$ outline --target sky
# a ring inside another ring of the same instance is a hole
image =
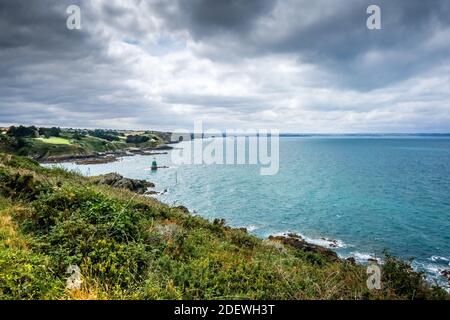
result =
[[[278,129],[282,132],[315,133],[373,133],[450,132],[450,0],[278,0],[122,0],[0,0],[0,126],[23,124],[27,125],[93,128],[170,130],[194,128],[194,121],[203,121],[203,128],[232,129]],[[369,30],[366,25],[367,6],[377,4],[381,10],[381,30]],[[81,10],[81,30],[67,29],[67,6],[77,4]]]

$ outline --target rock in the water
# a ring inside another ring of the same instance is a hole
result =
[[[145,194],[148,188],[154,188],[155,186],[154,184],[145,180],[132,179],[126,178],[117,173],[111,173],[99,176],[94,178],[94,182],[98,184],[107,185],[117,188],[125,189],[141,194]]]
[[[356,261],[354,257],[350,257],[345,260],[352,265],[355,265],[356,263]]]
[[[301,250],[307,252],[319,253],[323,255],[331,261],[341,261],[338,256],[335,252],[329,249],[313,244],[307,242],[298,236],[294,237],[288,236],[269,236],[269,240],[274,241],[278,241],[284,244]]]

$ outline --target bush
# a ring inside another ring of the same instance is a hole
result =
[[[92,130],[88,131],[89,135],[112,142],[113,141],[120,141],[120,137],[119,139],[118,134],[116,131],[108,130],[94,129],[96,130]]]
[[[39,195],[39,194],[45,190],[45,187],[40,183],[35,181],[33,176],[28,174],[24,175],[18,174],[20,173],[12,174],[2,168],[0,171],[0,194],[8,198],[24,200],[35,200]]]
[[[0,150],[8,152],[12,152],[16,150],[17,148],[17,141],[14,137],[3,134],[0,134]]]
[[[129,143],[136,144],[148,142],[151,139],[147,136],[133,135],[128,135],[126,139],[126,143]]]
[[[61,296],[64,291],[64,281],[59,278],[52,270],[50,261],[47,257],[37,254],[33,254],[24,250],[14,250],[0,245],[0,300],[11,299],[47,299]]]

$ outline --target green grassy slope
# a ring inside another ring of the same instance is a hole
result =
[[[365,268],[351,263],[331,261],[321,254],[304,252],[278,243],[259,239],[243,231],[227,227],[220,221],[210,222],[154,200],[122,190],[93,185],[90,179],[59,169],[47,169],[28,159],[0,153],[0,299],[238,299],[382,299],[447,298],[441,289],[431,288],[423,281],[421,275],[411,271],[407,264],[388,258],[383,276],[383,289],[372,291],[367,289]],[[78,290],[66,290],[67,268],[71,265],[80,266],[83,283]]]

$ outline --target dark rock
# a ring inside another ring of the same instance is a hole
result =
[[[336,240],[330,239],[323,237],[320,239],[328,242],[329,242],[329,246],[332,248],[338,248],[339,246],[338,241]]]
[[[104,157],[92,158],[77,160],[76,159],[75,164],[80,165],[99,164],[104,164],[118,161],[118,158],[117,158],[113,156],[106,156]]]
[[[226,222],[225,219],[222,219],[216,218],[213,220],[213,224],[216,225],[218,225],[223,227],[224,226]]]
[[[159,146],[152,148],[154,150],[171,150],[174,148],[171,146],[166,145],[163,145]]]
[[[178,206],[174,208],[177,209],[178,209],[184,213],[189,214],[190,214],[189,209],[187,207],[183,206]]]
[[[104,185],[108,185],[117,188],[126,189],[139,194],[145,194],[148,188],[154,188],[155,186],[154,184],[145,180],[142,180],[125,178],[119,174],[115,173],[111,173],[99,176],[94,178],[94,182],[98,184]]]
[[[449,284],[450,284],[450,270],[441,270],[441,274],[444,278],[445,277]]]
[[[345,260],[352,265],[355,265],[356,263],[356,261],[354,257],[350,257]]]
[[[284,244],[306,252],[318,253],[324,255],[328,260],[333,261],[341,261],[337,254],[333,251],[327,248],[306,242],[306,241],[298,237],[282,236],[269,236],[269,240],[278,241]]]
[[[101,152],[90,154],[76,154],[56,156],[47,156],[49,157],[44,156],[37,159],[42,163],[53,163],[74,162],[77,164],[99,164],[113,162],[118,161],[120,157],[127,156],[127,153],[123,151],[109,151],[105,152]]]
[[[287,233],[287,236],[293,238],[302,239],[302,237],[294,233]]]

